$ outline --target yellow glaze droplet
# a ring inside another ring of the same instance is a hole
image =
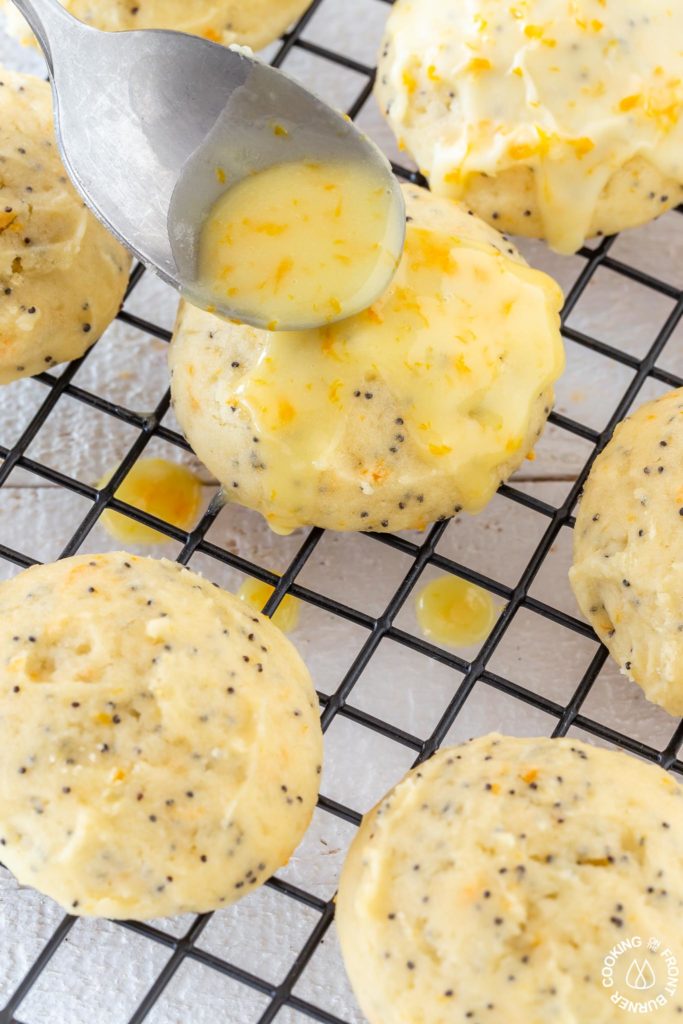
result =
[[[274,591],[273,587],[264,582],[251,578],[246,578],[237,592],[237,596],[251,607],[261,612]],[[300,614],[300,601],[292,596],[287,595],[271,617],[272,622],[285,633],[292,632],[298,625]]]
[[[194,473],[182,466],[159,458],[150,458],[137,461],[115,493],[115,497],[135,507],[184,530],[189,530],[195,525],[201,502],[201,483]],[[169,538],[160,532],[112,510],[105,510],[100,519],[101,524],[113,538],[124,543],[139,544],[158,544],[168,542]],[[111,469],[105,474],[97,485],[100,490],[109,482],[115,470]]]
[[[342,164],[296,162],[277,165],[249,176],[225,192],[214,205],[202,229],[199,254],[200,291],[220,297],[233,311],[247,319],[255,319],[275,330],[279,323],[304,326],[315,322],[332,322],[368,306],[399,259],[404,226],[396,211],[395,199],[376,169],[357,162]]]
[[[487,591],[456,576],[444,575],[430,582],[416,595],[416,613],[421,630],[427,638],[455,647],[467,647],[487,637],[497,617],[497,612],[492,597]]]

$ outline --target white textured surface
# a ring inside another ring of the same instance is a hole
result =
[[[107,922],[79,921],[16,1014],[24,1024],[125,1024],[161,970],[171,951]],[[319,918],[318,912],[264,889],[213,918],[196,945],[274,984],[282,982]],[[462,679],[458,672],[385,638],[352,692],[351,704],[422,739],[429,735]],[[567,702],[597,649],[597,643],[527,610],[520,610],[488,665],[489,670],[560,703]],[[369,615],[379,615],[410,567],[410,559],[364,536],[325,535],[297,582]],[[545,518],[498,496],[483,515],[450,523],[438,552],[513,588],[548,524]],[[30,457],[91,485],[124,455],[136,438],[136,430],[65,396],[27,451]],[[58,557],[89,508],[88,500],[46,485],[39,477],[16,469],[0,492],[0,542],[42,560]],[[362,812],[410,766],[414,752],[339,716],[327,732],[323,793]],[[117,322],[82,366],[73,383],[141,413],[153,409],[166,386],[165,345]],[[643,356],[674,302],[607,270],[600,270],[569,320],[573,327],[637,356]],[[154,1024],[251,1024],[269,1000],[194,961],[186,960],[147,1019]],[[61,919],[58,907],[0,873],[0,1007],[8,998]],[[557,410],[600,430],[631,380],[632,371],[574,344],[568,344],[568,371],[558,387]],[[306,604],[294,639],[323,693],[333,692],[368,637],[367,629]],[[608,662],[582,709],[584,714],[660,749],[667,744],[676,722],[650,704]],[[304,37],[371,64],[388,7],[381,0],[325,0]],[[324,900],[332,896],[353,827],[320,809],[300,850],[281,876]],[[450,743],[497,728],[518,735],[552,732],[555,720],[479,681],[447,737]],[[561,504],[592,446],[557,427],[550,427],[539,445],[536,461],[525,466],[521,487],[552,505]],[[306,536],[277,538],[258,518],[237,508],[224,508],[207,539],[277,572],[283,570]],[[683,282],[683,221],[675,214],[618,240],[611,255],[681,286]],[[343,973],[333,928],[296,984],[294,994],[354,1024],[361,1019]],[[364,79],[297,50],[285,66],[339,106],[351,103]],[[532,588],[531,595],[573,615],[577,611],[566,580],[572,534],[564,527]],[[0,444],[12,446],[48,392],[42,384],[25,380],[0,391]],[[127,308],[169,328],[174,318],[175,296],[147,275]],[[539,243],[523,243],[526,255],[569,287],[584,261],[553,256]],[[0,33],[0,59],[14,68],[41,70],[38,55],[22,50]],[[241,574],[199,554],[190,565],[231,589],[240,585]],[[359,121],[393,158],[399,155],[372,102]],[[658,364],[683,376],[682,329],[677,330]],[[411,596],[395,620],[398,627],[419,636]],[[97,525],[82,550],[101,550],[115,545]],[[183,452],[155,439],[148,452],[193,462]],[[169,935],[182,936],[192,920],[158,923]],[[277,1022],[300,1024],[309,1018],[286,1007]],[[665,388],[651,381],[642,392],[643,399]],[[158,552],[174,557],[179,546],[171,542]],[[0,562],[0,578],[17,570],[7,562]],[[213,489],[205,474],[207,502]]]

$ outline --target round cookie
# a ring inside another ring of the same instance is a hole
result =
[[[200,36],[224,45],[241,44],[256,50],[265,46],[284,32],[310,5],[311,0],[136,0],[135,5],[126,0],[59,0],[70,13],[80,20],[96,28],[109,31],[144,29],[168,29]],[[25,20],[9,0],[2,0],[8,31],[25,45],[34,44],[35,40]]]
[[[594,463],[579,506],[574,532],[574,557],[569,579],[581,610],[627,676],[641,686],[647,698],[677,716],[683,715],[683,476],[683,388],[645,404],[617,427],[611,440]]]
[[[34,77],[0,69],[0,384],[40,372],[56,364],[80,357],[98,338],[118,312],[125,293],[131,257],[88,210],[68,180],[58,152],[54,134],[50,85]]]
[[[308,672],[292,645],[272,623],[237,599],[175,563],[114,553],[81,556],[27,570],[0,587],[0,829],[1,859],[20,881],[48,894],[73,914],[141,919],[224,907],[252,890],[286,863],[308,826],[317,798],[322,746],[317,699]]]
[[[355,993],[370,1024],[554,1024],[561,1021],[619,1024],[628,1015],[610,997],[618,991],[634,1000],[663,996],[666,1006],[657,1009],[657,1020],[671,1024],[683,1013],[683,993],[668,995],[665,950],[683,960],[680,919],[683,902],[683,789],[664,771],[622,754],[598,749],[572,740],[518,739],[492,735],[441,752],[409,774],[364,819],[343,869],[337,904],[337,924],[344,958]],[[612,989],[603,985],[603,964],[619,941],[635,937],[661,942],[661,955],[641,949],[657,970],[656,986],[647,993],[629,990],[623,982],[634,952],[615,957]]]
[[[415,158],[436,192],[464,200],[483,218],[505,231],[544,238],[558,251],[572,253],[588,238],[645,223],[683,200],[683,52],[679,44],[683,31],[683,6],[664,0],[580,0],[527,0],[520,4],[502,4],[495,0],[398,0],[391,10],[379,62],[377,98],[400,142]]]
[[[552,385],[562,371],[564,356],[559,329],[560,289],[548,276],[529,268],[510,242],[459,205],[412,186],[404,188],[409,219],[405,251],[397,273],[387,292],[364,313],[315,331],[273,333],[225,321],[187,305],[181,308],[170,353],[174,407],[178,420],[198,456],[223,484],[228,498],[263,513],[273,528],[284,533],[308,524],[339,530],[397,530],[422,527],[461,509],[478,512],[529,453],[541,431],[553,400]]]

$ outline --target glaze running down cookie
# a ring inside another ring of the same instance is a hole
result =
[[[483,218],[508,232],[546,238],[553,248],[569,254],[587,238],[642,224],[683,200],[683,5],[665,0],[468,0],[398,0],[391,10],[379,64],[376,95],[400,143],[413,155],[435,191],[465,201]]]
[[[67,178],[59,156],[54,134],[50,85],[36,77],[0,69],[0,385],[44,371],[53,365],[80,357],[94,343],[117,314],[126,289],[131,259],[125,248],[117,242],[86,207]]]
[[[683,789],[663,770],[626,755],[595,748],[575,740],[517,739],[493,734],[441,752],[407,775],[364,819],[344,866],[337,903],[337,926],[347,970],[360,1005],[371,1024],[585,1024],[622,1024],[627,1015],[601,981],[604,959],[621,939],[655,937],[682,962],[683,942],[680,923],[683,906]],[[683,1014],[683,991],[652,1015],[665,1024],[674,1024]],[[659,990],[664,987],[665,972],[659,972]],[[648,995],[631,991],[633,999]]]
[[[251,892],[287,861],[309,825],[318,791],[322,744],[317,698],[308,672],[293,646],[270,621],[234,597],[175,563],[116,553],[80,556],[29,569],[0,587],[0,858],[21,882],[48,894],[73,914],[140,919],[220,908]]]
[[[647,698],[677,716],[683,715],[683,473],[683,388],[645,404],[617,427],[609,444],[595,461],[581,499],[574,531],[574,558],[569,578],[579,606],[626,676],[641,686]]]
[[[558,324],[562,293],[551,277],[528,267],[509,240],[453,202],[412,186],[404,189],[408,215],[406,247],[394,280],[379,300],[361,314],[316,330],[274,333],[222,320],[185,304],[179,314],[169,355],[175,413],[195,452],[223,485],[228,499],[257,510],[281,533],[309,524],[337,530],[396,530],[423,527],[460,510],[479,511],[531,451],[553,403],[553,384],[563,369],[564,353]]]

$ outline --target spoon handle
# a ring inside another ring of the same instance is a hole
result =
[[[48,63],[49,69],[52,72],[52,48],[59,39],[64,37],[79,23],[65,9],[58,0],[12,0],[15,5],[28,22],[35,35]]]

